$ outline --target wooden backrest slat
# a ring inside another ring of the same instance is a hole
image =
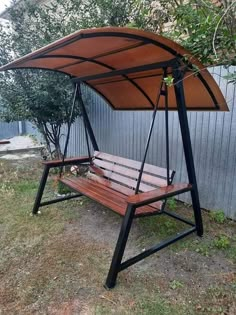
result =
[[[128,196],[130,195],[134,195],[134,190],[119,184],[115,182],[113,182],[104,178],[93,173],[88,173],[87,177],[90,179],[92,179],[94,181],[104,185],[105,186],[115,190],[122,193],[123,194]]]
[[[95,158],[92,163],[96,166],[101,167],[105,169],[134,179],[137,180],[139,175],[139,171],[134,169],[129,168],[106,161]],[[145,182],[158,187],[162,187],[166,186],[166,179],[165,179],[158,177],[145,173],[143,173],[142,178],[142,182]]]
[[[136,188],[137,182],[137,181],[132,179],[113,172],[111,171],[101,169],[95,166],[90,166],[90,172],[92,172],[100,176],[103,176],[113,181],[115,181],[123,185],[126,185],[127,187]],[[144,192],[149,191],[154,189],[157,188],[152,186],[142,183],[144,182],[141,182],[139,191]]]
[[[141,166],[141,162],[125,158],[116,156],[98,151],[95,151],[94,154],[95,157],[100,159],[117,163],[121,165],[129,167],[134,169],[139,170]],[[152,174],[163,177],[163,178],[167,178],[167,172],[165,168],[163,168],[153,165],[145,163],[144,170],[146,172]],[[170,174],[174,171],[170,170]]]

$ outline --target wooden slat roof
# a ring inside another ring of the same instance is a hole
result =
[[[181,46],[170,40],[152,33],[130,28],[107,27],[105,28],[87,29],[76,32],[29,54],[0,68],[0,71],[24,68],[43,69],[58,71],[67,74],[76,81],[81,81],[87,84],[103,97],[115,110],[146,110],[153,109],[163,78],[163,72],[165,67],[168,75],[172,75],[172,66],[176,67],[176,60],[180,62],[180,67],[186,67],[183,61],[187,55],[190,62],[201,70],[196,77],[190,68],[185,70],[184,85],[187,110],[205,110],[228,111],[226,102],[217,84],[211,75],[200,62]],[[173,85],[168,90],[169,109],[176,110],[176,102]],[[160,100],[159,110],[164,108],[164,100]]]

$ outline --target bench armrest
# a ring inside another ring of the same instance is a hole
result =
[[[128,204],[131,204],[137,206],[141,206],[145,205],[176,195],[192,190],[192,185],[190,184],[182,183],[178,183],[176,184],[171,185],[164,187],[159,188],[151,191],[145,192],[130,196],[128,196],[126,200]]]
[[[77,164],[81,164],[86,162],[90,162],[91,160],[91,158],[87,156],[81,156],[83,157],[73,158],[66,158],[64,161],[64,162],[61,160],[55,160],[43,161],[42,163],[47,166],[50,167],[56,167],[70,165]]]

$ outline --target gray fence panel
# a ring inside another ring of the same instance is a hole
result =
[[[10,138],[15,136],[19,135],[19,129],[18,122],[13,122],[9,123],[1,122],[0,120],[0,139]]]
[[[222,76],[227,74],[227,70],[222,67],[217,67],[210,70],[220,87],[228,103],[231,112],[189,112],[188,115],[197,177],[202,208],[218,210],[219,209],[223,210],[228,217],[236,219],[236,111],[234,107],[236,100],[235,86],[226,83]],[[143,153],[152,113],[148,112],[114,111],[98,96],[88,88],[84,88],[85,102],[89,103],[88,110],[100,150],[130,158],[141,160]],[[176,176],[175,181],[186,181],[187,177],[179,126],[178,116],[176,112],[169,113],[170,129],[170,167],[176,170]],[[150,149],[147,158],[147,162],[165,167],[165,134],[164,113],[159,111],[155,124],[154,132],[151,141]],[[82,123],[80,119],[73,125],[69,150],[70,155],[86,154],[86,145]],[[190,203],[189,194],[181,195],[182,200]],[[230,72],[236,71],[236,67],[231,67]]]

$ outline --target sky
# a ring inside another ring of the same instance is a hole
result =
[[[8,6],[11,2],[11,0],[0,0],[0,13],[5,10],[7,4]]]

